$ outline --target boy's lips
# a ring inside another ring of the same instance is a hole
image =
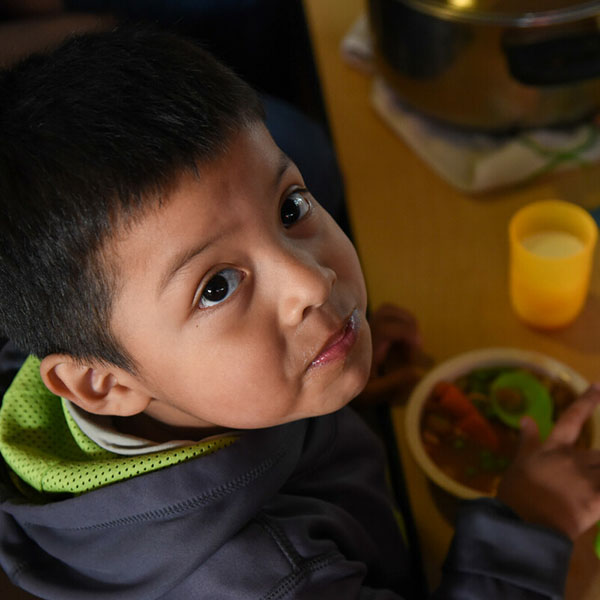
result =
[[[346,321],[341,329],[332,335],[325,343],[317,355],[310,364],[308,368],[318,367],[342,358],[346,356],[356,341],[360,324],[360,315],[356,308]]]

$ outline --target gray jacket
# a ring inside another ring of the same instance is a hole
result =
[[[16,584],[43,598],[69,600],[116,598],[120,600],[263,599],[396,599],[406,597],[411,575],[408,554],[386,489],[383,454],[377,439],[349,408],[332,415],[244,433],[236,443],[215,453],[76,496],[36,505],[24,500],[6,476],[2,478],[0,513],[0,563]],[[442,585],[433,597],[448,599],[533,599],[561,597],[571,548],[570,542],[558,533],[521,523],[509,510],[491,499],[466,503],[446,565]]]

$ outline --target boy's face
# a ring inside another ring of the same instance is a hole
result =
[[[170,425],[188,427],[258,428],[331,412],[348,403],[363,387],[369,375],[371,356],[370,332],[365,318],[366,294],[358,258],[350,241],[304,187],[299,170],[281,153],[262,124],[256,124],[238,133],[224,156],[200,168],[199,176],[185,173],[165,203],[124,230],[111,246],[118,271],[118,283],[112,318],[112,331],[138,364],[137,383],[152,399],[145,413]]]

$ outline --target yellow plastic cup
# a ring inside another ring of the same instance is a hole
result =
[[[532,203],[519,210],[512,218],[509,225],[509,245],[510,249],[509,282],[511,303],[517,315],[525,322],[535,327],[546,329],[564,327],[574,320],[584,306],[588,291],[594,251],[599,231],[594,220],[586,210],[575,204],[558,200],[549,200]]]

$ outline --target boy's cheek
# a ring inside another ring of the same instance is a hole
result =
[[[336,258],[338,278],[348,282],[359,291],[360,296],[357,300],[362,304],[361,309],[366,309],[366,285],[363,272],[356,248],[349,238],[339,229],[339,237],[336,241],[335,245],[329,245],[326,249],[326,255],[331,256],[331,247],[337,248]]]

